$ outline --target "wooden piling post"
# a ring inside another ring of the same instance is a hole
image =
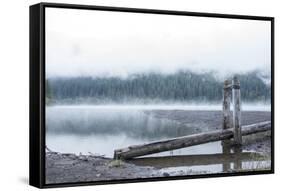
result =
[[[233,79],[232,83],[233,105],[233,118],[234,136],[234,143],[238,145],[241,145],[242,143],[241,124],[241,112],[240,87],[240,83],[237,76],[236,75]]]
[[[224,84],[223,93],[223,127],[221,128],[226,129],[232,128],[231,127],[231,113],[230,108],[231,100],[232,86],[232,82],[229,80],[225,80]]]
[[[234,162],[234,167],[233,165],[234,170],[241,170],[242,168],[242,161],[240,157],[236,157],[240,155],[241,155],[242,151],[242,150],[241,146],[234,146],[233,151],[235,152],[233,152],[235,155],[236,156]]]
[[[225,130],[231,128],[231,112],[230,108],[232,91],[232,81],[230,80],[226,80],[224,81],[223,94],[223,118],[222,129]],[[222,143],[222,153],[226,155],[231,153],[230,142],[230,140],[222,140],[221,145]],[[223,172],[228,172],[230,169],[231,168],[230,163],[224,162],[223,165]]]
[[[222,140],[222,151],[224,155],[228,155],[231,154],[231,149],[230,140]],[[231,168],[231,164],[228,162],[226,161],[222,163],[223,167],[223,172],[229,172],[229,171]]]

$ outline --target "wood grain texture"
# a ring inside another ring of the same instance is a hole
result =
[[[232,91],[233,95],[233,120],[234,136],[234,140],[235,144],[240,145],[242,144],[241,124],[241,102],[240,87],[240,83],[237,77],[235,76],[233,79],[233,87]]]
[[[130,146],[122,149],[118,149],[114,151],[114,159],[128,159],[141,156],[162,152],[172,150],[178,149],[186,147],[191,146],[212,142],[233,138],[234,134],[234,128],[223,130],[218,130],[210,132],[190,135],[166,140],[163,140],[146,144]],[[244,126],[242,129],[242,135],[248,135],[252,134],[271,130],[271,121],[268,121],[255,124]]]

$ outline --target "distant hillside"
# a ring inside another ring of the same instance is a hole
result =
[[[60,78],[51,78],[47,80],[47,97],[51,99],[54,102],[58,102],[81,103],[86,102],[97,103],[114,102],[119,103],[134,102],[145,103],[150,101],[159,102],[185,102],[194,101],[217,102],[222,99],[222,93],[223,81],[217,78],[215,74],[210,72],[200,74],[188,71],[180,71],[176,73],[168,75],[153,73],[131,75],[127,78],[109,77],[105,78],[97,77],[96,78],[90,77]],[[256,71],[238,76],[241,83],[241,96],[244,101],[270,101],[271,94],[270,77],[262,75]]]

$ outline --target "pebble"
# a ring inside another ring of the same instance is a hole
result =
[[[171,175],[169,173],[165,172],[163,174],[164,177],[169,177]]]

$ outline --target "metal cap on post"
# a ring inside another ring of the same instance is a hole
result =
[[[232,83],[233,103],[233,117],[234,135],[234,140],[235,144],[240,145],[242,144],[241,124],[241,112],[240,87],[240,83],[237,76],[234,76]]]

